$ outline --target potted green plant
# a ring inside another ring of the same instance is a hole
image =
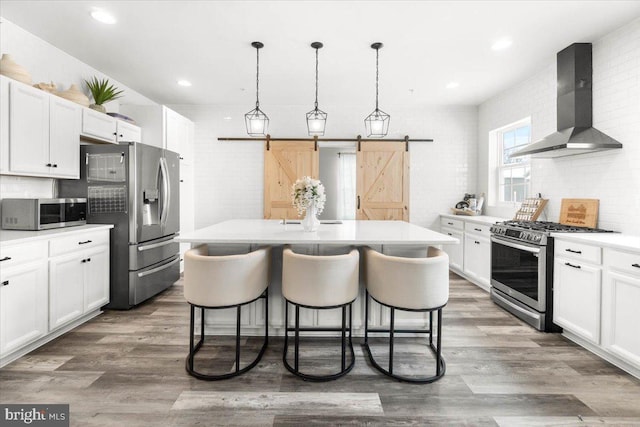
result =
[[[123,91],[112,85],[107,78],[101,80],[94,76],[91,80],[84,80],[93,97],[94,101],[95,102],[88,107],[101,112],[106,113],[106,108],[102,105],[105,103],[120,98],[122,95]]]

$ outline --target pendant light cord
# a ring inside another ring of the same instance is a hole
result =
[[[376,48],[376,105],[375,110],[378,111],[378,89],[379,71],[378,63],[379,59],[379,48]]]
[[[257,65],[256,72],[256,109],[260,108],[259,107],[259,48],[256,48]]]
[[[318,53],[319,49],[318,48],[314,49],[316,50],[316,76],[315,99],[315,104],[314,104],[316,112],[318,109],[318,62]]]

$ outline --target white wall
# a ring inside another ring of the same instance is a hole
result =
[[[83,79],[88,79],[94,75],[100,78],[108,78],[118,87],[124,90],[124,96],[120,99],[108,104],[108,111],[118,112],[119,103],[144,104],[154,104],[152,101],[130,88],[82,62],[54,46],[19,27],[4,18],[0,17],[0,54],[6,53],[11,54],[16,62],[26,68],[31,75],[33,83],[54,81],[58,90],[66,90],[74,83],[88,94],[88,90],[83,86]],[[53,180],[45,178],[32,178],[5,176],[0,176],[0,198],[19,197],[52,197]]]
[[[621,150],[552,159],[532,159],[532,194],[540,193],[550,200],[546,213],[549,220],[558,221],[562,198],[600,198],[599,227],[640,235],[640,224],[637,213],[640,209],[640,18],[593,43],[593,126],[621,142],[625,147]],[[556,63],[547,66],[527,81],[492,98],[479,107],[478,191],[486,191],[488,179],[488,134],[491,130],[528,116],[532,117],[532,142],[556,131]],[[501,209],[488,207],[488,214],[511,217],[514,212],[513,208]]]
[[[410,147],[411,158],[410,169],[411,190],[410,195],[411,222],[432,228],[438,228],[438,215],[449,210],[465,193],[476,191],[477,107],[438,107],[408,108],[397,107],[386,110],[391,115],[390,138],[402,137],[406,134],[413,138],[434,138],[434,143],[412,143]],[[233,218],[261,218],[263,214],[263,141],[236,142],[219,142],[216,137],[245,137],[246,133],[243,115],[253,106],[185,106],[175,105],[170,107],[195,122],[196,228]],[[260,105],[270,118],[270,134],[274,137],[306,137],[306,126],[304,116],[311,106],[284,106]],[[364,133],[363,119],[370,111],[350,106],[321,106],[329,113],[326,138],[352,138]],[[224,117],[232,117],[228,122]]]

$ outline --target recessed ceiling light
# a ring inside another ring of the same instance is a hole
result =
[[[91,15],[94,19],[102,23],[111,25],[116,23],[117,21],[115,17],[104,9],[102,9],[96,8],[92,10]]]
[[[495,41],[491,47],[492,50],[497,51],[505,49],[511,46],[513,41],[507,38],[504,38],[499,40]]]
[[[226,121],[231,121],[232,119],[232,117],[230,116],[226,116],[222,119]]]
[[[188,87],[192,86],[192,83],[186,80],[182,79],[177,81],[177,84],[184,87]]]
[[[458,87],[461,85],[457,82],[454,81],[450,82],[446,85],[447,90],[448,89],[453,89]]]

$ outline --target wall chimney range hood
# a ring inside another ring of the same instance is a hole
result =
[[[513,153],[512,158],[527,155],[537,158],[552,158],[622,148],[621,143],[598,130],[592,127],[592,43],[575,43],[557,53],[557,127],[558,131]]]

